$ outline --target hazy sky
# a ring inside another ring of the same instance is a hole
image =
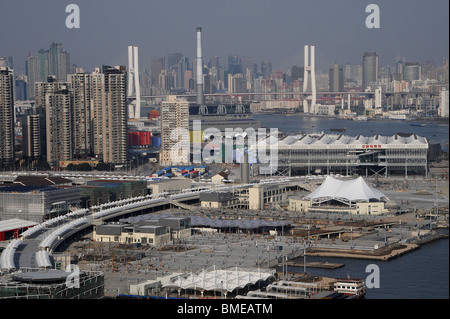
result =
[[[0,0],[0,56],[13,56],[15,68],[19,70],[24,68],[24,62],[29,51],[33,54],[42,48],[47,50],[52,42],[60,42],[71,55],[71,62],[88,70],[103,64],[127,65],[127,45],[139,45],[139,59],[141,69],[150,66],[150,59],[175,52],[185,53],[192,63],[196,53],[196,27],[203,27],[203,55],[205,63],[214,55],[221,56],[221,65],[226,65],[226,55],[252,56],[258,64],[266,57],[275,68],[286,70],[295,64],[303,66],[303,46],[307,44],[316,46],[317,69],[327,70],[331,63],[347,64],[360,64],[364,51],[378,51],[380,65],[394,65],[396,55],[404,56],[409,62],[424,62],[431,59],[437,64],[442,63],[443,57],[448,57],[449,39],[449,0],[371,0],[367,1],[353,0],[222,0],[69,0]],[[364,23],[368,15],[365,11],[366,6],[371,3],[378,4],[380,11],[380,29],[368,29]],[[66,6],[72,3],[80,7],[80,29],[66,29]]]

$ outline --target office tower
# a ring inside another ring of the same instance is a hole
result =
[[[92,86],[92,75],[85,73],[83,69],[77,68],[75,74],[70,74],[68,77],[68,81],[71,86],[72,100],[72,113],[73,125],[72,129],[73,139],[73,152],[74,156],[78,156],[85,157],[91,155],[92,145],[92,113],[93,111],[91,103],[92,98],[91,94]]]
[[[196,103],[202,106],[204,102],[203,97],[203,69],[202,48],[201,42],[202,38],[202,30],[199,26],[197,29],[197,48],[196,69],[196,80],[197,98]]]
[[[364,52],[363,56],[362,65],[362,90],[365,91],[368,86],[372,83],[373,83],[377,82],[378,78],[378,56],[376,52]]]
[[[141,106],[140,93],[139,70],[138,57],[138,46],[128,46],[128,90],[127,94],[128,98],[134,97],[134,101],[129,105],[129,117],[131,118],[140,119],[140,110]]]
[[[96,68],[92,74],[92,84],[91,93],[93,120],[93,149],[95,157],[106,163],[113,163],[117,165],[122,165],[126,164],[127,156],[127,119],[126,82],[127,74],[125,66],[109,67],[111,66],[103,66],[102,69]]]
[[[65,51],[62,47],[62,43],[52,43],[47,53],[48,55],[48,59],[49,75],[54,75],[57,81],[67,81],[67,74],[70,74],[70,54]]]
[[[420,63],[404,63],[403,70],[403,80],[411,82],[411,81],[418,80],[421,78],[421,68],[419,64]]]
[[[71,96],[67,84],[62,84],[61,89],[45,95],[46,125],[47,155],[47,162],[55,167],[60,167],[60,161],[71,160],[73,154],[72,149],[72,131]]]
[[[4,67],[0,67],[0,165],[1,169],[13,169],[15,161],[15,148],[14,121],[14,76],[12,68]]]
[[[190,162],[189,118],[189,102],[184,99],[178,98],[174,95],[169,95],[166,100],[161,103],[161,144],[160,161],[162,165],[183,164]]]
[[[329,91],[332,92],[343,92],[344,84],[344,78],[343,67],[338,65],[339,64],[335,64],[329,68]]]
[[[304,113],[316,113],[316,88],[315,65],[315,46],[311,46],[305,45],[304,48],[304,67],[303,88],[303,92],[307,92],[308,88],[309,76],[311,80],[311,92],[312,96],[311,100],[311,104],[309,107],[306,99],[303,101],[304,105]]]

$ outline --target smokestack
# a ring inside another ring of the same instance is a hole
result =
[[[198,27],[197,30],[197,73],[196,77],[197,89],[197,103],[200,105],[204,104],[203,103],[203,67],[202,54],[201,39],[202,31],[201,27]]]
[[[248,152],[245,148],[244,152],[242,160],[241,158],[240,168],[241,178],[241,182],[242,184],[246,184],[250,183],[249,164]]]

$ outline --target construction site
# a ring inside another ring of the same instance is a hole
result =
[[[179,297],[181,293],[193,297],[216,297],[220,290],[203,291],[202,295],[195,289],[174,288],[166,285],[180,278],[214,268],[221,269],[247,269],[273,271],[272,275],[245,284],[241,293],[260,288],[254,285],[281,280],[322,283],[319,289],[328,289],[333,278],[310,278],[307,270],[314,267],[323,268],[337,268],[345,265],[325,262],[309,262],[307,258],[314,256],[357,258],[372,260],[388,260],[417,249],[421,244],[446,237],[435,230],[442,228],[448,229],[448,195],[443,191],[449,181],[425,179],[402,179],[390,180],[374,178],[369,183],[376,185],[387,194],[392,202],[389,214],[377,215],[357,215],[337,213],[301,213],[289,211],[287,204],[282,204],[276,209],[250,210],[228,209],[207,209],[196,206],[189,210],[180,208],[159,212],[165,216],[191,217],[191,236],[180,240],[172,240],[169,245],[160,246],[92,241],[92,234],[87,234],[80,240],[72,243],[65,251],[80,268],[89,271],[102,271],[105,275],[105,296],[113,298],[131,296],[143,296],[144,290],[148,297]],[[291,267],[303,267],[303,272],[293,272]],[[239,295],[239,291],[228,291],[228,297]],[[146,218],[137,216],[134,221],[145,222]],[[264,226],[264,222],[278,222],[268,227]],[[232,221],[239,222],[239,227],[230,226]],[[436,200],[438,205],[429,205]]]

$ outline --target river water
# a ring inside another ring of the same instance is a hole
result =
[[[357,259],[322,257],[307,257],[306,261],[324,261],[344,264],[344,267],[333,269],[306,268],[306,272],[313,275],[334,278],[346,278],[347,276],[368,280],[369,285],[374,282],[371,277],[375,274],[371,268],[366,270],[367,266],[373,264],[379,267],[379,287],[366,288],[366,299],[449,299],[449,239],[440,239],[423,245],[419,249],[388,261],[376,261]],[[304,271],[303,267],[288,267],[288,271],[292,271],[298,273]]]
[[[306,271],[313,275],[335,278],[348,276],[365,279],[373,275],[371,270],[366,271],[366,267],[370,264],[378,265],[379,272],[379,288],[367,288],[366,299],[449,299],[449,239],[441,239],[424,245],[417,250],[386,262],[355,259],[309,257],[306,261],[325,261],[345,264],[345,266],[337,269],[326,269],[310,268]],[[357,121],[332,118],[301,116],[293,116],[257,114],[255,118],[261,121],[261,126],[268,128],[278,128],[279,132],[292,133],[323,132],[330,133],[330,128],[346,129],[344,134],[354,136],[361,134],[366,137],[378,134],[388,136],[401,132],[406,133],[414,133],[427,138],[430,144],[441,144],[443,150],[448,152],[448,146],[444,145],[449,141],[449,124],[428,123],[424,126],[410,126],[411,122],[382,120]],[[287,271],[303,272],[303,268],[290,267]]]
[[[443,150],[448,152],[448,146],[444,146],[449,140],[449,124],[444,124],[426,123],[425,126],[410,126],[411,122],[386,120],[372,120],[364,121],[346,120],[334,118],[320,117],[315,117],[296,115],[292,116],[265,114],[255,114],[254,117],[261,121],[261,126],[268,128],[277,128],[281,132],[298,134],[296,133],[320,132],[337,134],[334,132],[330,132],[330,128],[345,129],[344,135],[356,136],[361,133],[364,136],[372,136],[378,134],[384,136],[390,136],[396,133],[413,133],[427,138],[430,144],[441,144]]]

